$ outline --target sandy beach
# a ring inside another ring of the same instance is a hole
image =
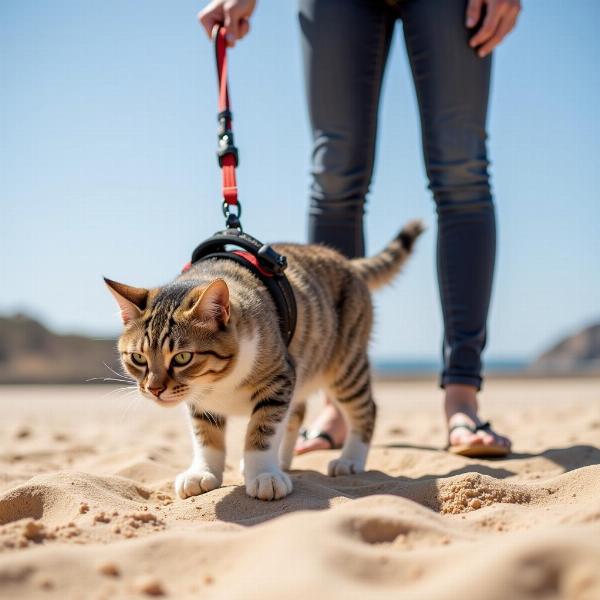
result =
[[[323,598],[368,598],[479,599],[557,598],[600,599],[600,379],[590,379],[492,380],[483,394],[484,415],[500,430],[513,435],[515,453],[506,460],[473,460],[444,453],[445,434],[441,419],[441,394],[433,382],[380,382],[375,386],[380,416],[366,474],[332,479],[323,474],[334,451],[319,452],[296,458],[292,475],[295,491],[284,500],[267,503],[245,497],[238,469],[242,439],[242,425],[234,421],[228,432],[229,454],[223,488],[186,501],[173,496],[173,478],[190,463],[190,444],[181,408],[163,409],[126,392],[103,386],[21,386],[0,388],[1,421],[0,426],[0,597],[5,598],[140,598],[154,596],[238,599]]]

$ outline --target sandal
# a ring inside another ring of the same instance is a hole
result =
[[[451,445],[449,441],[450,434],[457,429],[466,429],[472,433],[480,431],[491,432],[491,423],[488,421],[475,425],[471,425],[467,423],[463,423],[457,424],[451,427],[448,432],[448,444],[446,448],[451,453],[467,457],[475,458],[498,457],[503,457],[509,455],[511,451],[509,447],[499,444],[486,445],[482,444],[457,444]]]
[[[317,439],[324,439],[330,447],[326,449],[333,450],[340,449],[342,446],[342,444],[336,444],[332,436],[328,433],[324,431],[310,431],[306,428],[302,428],[299,433],[299,437],[306,441]]]

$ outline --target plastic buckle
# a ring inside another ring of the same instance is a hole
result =
[[[287,267],[287,262],[286,257],[277,253],[270,245],[264,244],[258,251],[258,255],[261,260],[267,263],[270,269],[277,275],[281,276]]]
[[[232,155],[234,159],[234,164],[237,168],[239,164],[239,153],[237,148],[234,143],[234,139],[233,132],[230,127],[232,116],[231,111],[226,110],[218,113],[218,120],[219,124],[218,133],[218,145],[217,154],[219,166],[223,168],[223,158],[227,155]]]
[[[233,116],[230,110],[226,109],[226,110],[219,112],[217,118],[219,125],[218,133],[219,137],[225,134],[225,133],[230,127],[228,123],[230,124]]]
[[[239,164],[239,155],[237,147],[233,143],[233,135],[230,130],[223,135],[223,136],[219,138],[219,146],[217,152],[218,162],[220,167],[223,167],[223,160],[226,155],[232,155],[234,159],[234,165],[236,168]]]

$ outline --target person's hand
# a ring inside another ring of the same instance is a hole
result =
[[[492,52],[492,51],[514,27],[521,9],[521,0],[469,0],[466,13],[466,28],[474,28],[480,20],[484,4],[487,10],[480,28],[470,40],[469,44],[473,48],[477,48],[478,55],[483,58]]]
[[[235,45],[236,41],[244,37],[250,29],[249,18],[254,10],[256,4],[256,0],[212,0],[198,15],[198,19],[205,29],[209,37],[212,35],[212,30],[215,25],[224,25],[227,30],[227,46],[232,47]]]

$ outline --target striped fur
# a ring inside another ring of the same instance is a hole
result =
[[[349,434],[340,458],[329,463],[331,476],[363,471],[376,420],[367,350],[372,322],[370,290],[389,282],[402,267],[424,227],[416,221],[406,226],[384,250],[372,258],[348,260],[333,250],[322,246],[275,245],[275,249],[288,257],[288,277],[297,300],[298,318],[295,334],[288,348],[282,340],[274,304],[267,290],[248,270],[232,261],[216,259],[203,261],[161,288],[147,290],[105,280],[121,309],[125,329],[118,344],[124,367],[138,382],[141,393],[165,407],[187,402],[194,444],[194,459],[191,467],[176,479],[177,492],[184,497],[208,491],[220,485],[224,463],[224,429],[227,416],[242,415],[248,419],[245,443],[244,471],[247,494],[263,499],[281,498],[291,491],[291,481],[281,468],[290,467],[293,448],[304,414],[304,400],[317,389],[324,389],[337,401],[349,425]]]
[[[372,257],[352,260],[352,264],[356,272],[367,281],[370,290],[375,290],[390,282],[400,271],[412,251],[415,241],[424,230],[423,222],[417,220],[408,223],[392,241],[378,254]]]

